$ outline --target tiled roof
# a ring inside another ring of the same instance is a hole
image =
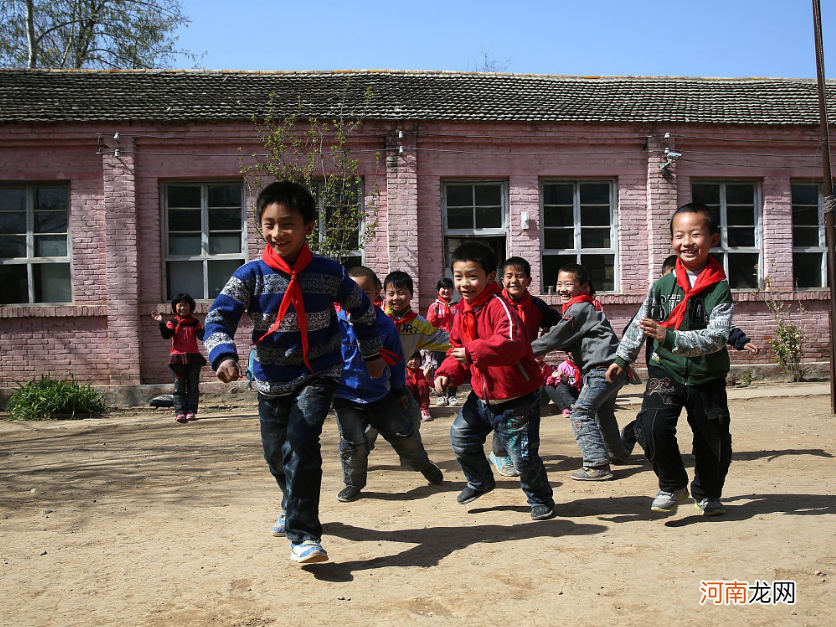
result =
[[[274,91],[282,105],[277,114],[291,114],[301,97],[304,116],[334,117],[346,92],[346,109],[361,112],[365,118],[389,120],[500,121],[534,122],[697,123],[807,125],[819,123],[816,81],[808,79],[781,79],[767,78],[717,79],[670,77],[581,77],[475,73],[406,71],[274,72],[179,71],[79,71],[0,69],[0,123],[27,122],[150,121],[165,122],[227,120],[246,120],[264,111],[268,95]],[[828,82],[830,121],[836,120],[836,83]],[[367,87],[375,94],[365,105],[362,99]]]

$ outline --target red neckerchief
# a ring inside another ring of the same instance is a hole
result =
[[[177,335],[182,325],[191,326],[196,319],[190,314],[182,318],[178,315],[175,315],[175,319],[177,323],[174,332],[175,336]]]
[[[468,344],[478,338],[475,310],[483,305],[492,297],[497,294],[501,293],[501,289],[496,282],[491,282],[482,293],[477,298],[472,301],[462,299],[460,312],[462,316],[461,324],[462,334],[465,344]]]
[[[526,322],[525,309],[531,307],[532,297],[530,293],[526,290],[520,300],[516,301],[506,289],[503,289],[502,293],[507,302],[514,307],[523,324],[523,327],[526,327]]]
[[[602,307],[599,301],[591,297],[588,293],[585,293],[574,297],[566,303],[562,305],[562,314],[565,314],[566,310],[574,304],[582,302],[586,302],[592,304],[597,311],[602,311]]]
[[[389,309],[385,310],[385,312],[396,325],[408,322],[418,317],[418,313],[410,309],[401,317],[397,317],[393,310]]]
[[[713,258],[709,257],[706,266],[698,275],[693,288],[690,287],[686,269],[678,258],[675,265],[676,284],[684,291],[684,299],[671,310],[667,320],[659,323],[662,327],[678,329],[685,317],[686,307],[689,298],[703,291],[714,284],[726,279],[725,273],[721,265]]]
[[[290,281],[282,300],[275,321],[268,331],[258,339],[256,343],[260,342],[278,328],[290,305],[292,304],[296,313],[300,330],[304,364],[313,372],[313,370],[307,360],[308,344],[308,339],[306,319],[302,292],[298,280],[298,275],[312,262],[313,256],[308,246],[304,244],[292,268],[270,246],[266,246],[262,255],[262,261],[270,268],[290,275]]]

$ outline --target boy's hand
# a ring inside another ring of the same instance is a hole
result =
[[[442,397],[445,393],[445,388],[448,387],[449,377],[442,375],[435,377],[435,389],[437,393]]]
[[[453,357],[459,362],[465,364],[469,363],[467,356],[466,349],[462,347],[463,348],[452,348],[449,354]]]
[[[152,319],[158,322],[162,322],[162,316],[158,311],[154,310],[151,313],[151,315]]]
[[[759,347],[753,343],[752,342],[748,342],[748,343],[744,345],[743,349],[747,351],[751,352],[756,355],[759,354]]]
[[[660,342],[664,342],[666,335],[666,328],[662,326],[656,321],[650,318],[645,318],[640,321],[639,326],[646,336],[650,337]]]
[[[365,363],[369,374],[373,378],[380,378],[384,373],[386,365],[383,359],[378,357]]]
[[[218,378],[225,383],[228,383],[239,379],[241,376],[240,368],[237,360],[231,358],[222,362],[218,368],[217,373],[216,372]]]
[[[622,367],[615,363],[612,363],[608,368],[605,376],[607,381],[611,384],[614,383],[615,379],[619,377],[624,371]]]

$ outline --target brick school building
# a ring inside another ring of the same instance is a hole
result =
[[[200,318],[236,266],[259,255],[263,245],[253,226],[250,210],[256,193],[247,190],[240,173],[241,160],[262,151],[252,119],[264,113],[271,92],[282,116],[301,110],[303,117],[330,119],[341,110],[358,110],[365,122],[350,140],[367,192],[377,186],[376,235],[354,256],[382,276],[397,268],[413,275],[417,304],[423,314],[435,295],[435,284],[449,269],[449,254],[464,239],[479,238],[504,257],[518,255],[531,261],[534,292],[556,306],[558,298],[550,293],[559,266],[570,261],[587,265],[612,324],[620,333],[670,252],[668,219],[676,207],[694,199],[717,209],[723,237],[716,255],[726,268],[736,301],[735,323],[764,349],[774,336],[774,322],[758,290],[768,284],[777,300],[805,307],[799,318],[808,337],[804,361],[823,364],[829,359],[828,318],[816,84],[804,79],[712,79],[652,77],[573,77],[470,73],[374,71],[340,72],[103,71],[0,70],[0,355],[7,366],[0,373],[0,389],[44,374],[125,389],[169,382],[168,347],[148,313],[154,308],[168,311],[169,297],[184,290],[197,299]],[[735,366],[773,365],[771,348],[755,358],[731,351]],[[246,329],[241,330],[240,345],[246,356]]]

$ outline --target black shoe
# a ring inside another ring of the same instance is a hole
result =
[[[474,501],[480,497],[494,490],[496,484],[494,483],[484,490],[479,490],[466,486],[457,497],[458,504],[467,504]]]
[[[552,518],[556,515],[554,505],[550,506],[543,504],[533,505],[531,509],[531,516],[532,520],[546,520]]]
[[[625,458],[629,458],[633,451],[637,441],[635,430],[636,421],[632,421],[623,428],[621,432],[621,440],[625,453]]]
[[[443,474],[437,465],[430,461],[428,466],[421,471],[422,475],[432,484],[436,485],[442,483],[443,479]]]
[[[337,496],[337,500],[344,502],[351,502],[355,501],[359,499],[361,495],[361,490],[353,486],[349,485],[339,492]]]

